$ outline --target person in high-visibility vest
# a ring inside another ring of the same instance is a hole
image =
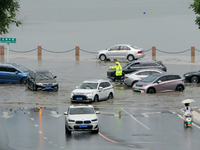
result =
[[[108,68],[112,69],[116,69],[116,71],[115,75],[116,75],[115,81],[116,85],[118,81],[122,84],[121,78],[122,76],[122,68],[119,62],[116,62],[116,66],[111,66]]]

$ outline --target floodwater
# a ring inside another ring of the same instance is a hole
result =
[[[75,61],[74,56],[64,56],[55,58],[50,56],[46,57],[44,56],[42,60],[38,61],[33,57],[27,56],[20,56],[16,57],[16,55],[9,59],[13,62],[24,65],[30,69],[46,69],[50,70],[53,74],[57,76],[57,80],[59,84],[59,92],[37,91],[32,91],[26,88],[26,86],[18,84],[0,84],[0,102],[2,107],[27,107],[29,106],[33,107],[46,106],[50,106],[54,107],[68,105],[70,104],[70,95],[71,91],[83,81],[91,79],[107,79],[106,72],[109,66],[115,65],[113,61],[103,62],[100,61],[93,56],[81,56],[79,61]],[[138,93],[133,92],[130,87],[126,87],[125,85],[121,85],[111,82],[115,88],[115,94],[113,99],[96,103],[91,104],[100,107],[113,107],[121,105],[125,107],[138,106],[154,106],[164,108],[172,108],[176,109],[182,106],[181,101],[188,98],[191,98],[196,100],[195,106],[200,106],[200,102],[198,101],[200,92],[199,93],[200,84],[191,84],[187,83],[186,88],[184,92],[175,92],[150,94]],[[181,57],[180,62],[177,63],[178,58],[174,59],[165,56],[163,62],[167,68],[167,72],[172,73],[176,73],[182,76],[185,73],[189,71],[199,70],[199,63],[181,63],[187,60],[182,58]],[[121,65],[125,65],[128,61],[120,61]]]
[[[17,51],[26,51],[34,49],[39,45],[42,45],[42,48],[56,52],[60,52],[70,50],[79,45],[81,49],[93,52],[107,48],[115,44],[129,43],[147,50],[154,46],[160,50],[168,52],[180,52],[188,49],[194,45],[196,49],[200,49],[199,41],[200,37],[198,27],[194,21],[196,17],[193,11],[187,7],[194,1],[192,0],[140,0],[88,0],[56,0],[36,0],[32,1],[28,0],[20,0],[20,9],[17,18],[24,23],[19,27],[11,26],[9,32],[11,33],[2,36],[17,38],[17,44],[10,44],[10,49]],[[191,52],[186,52],[182,54],[187,56]],[[43,54],[52,54],[46,51],[43,51]],[[28,54],[34,54],[37,52],[33,51]],[[166,53],[157,53],[163,55]],[[198,51],[195,55],[199,55]]]

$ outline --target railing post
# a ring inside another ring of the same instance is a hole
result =
[[[191,46],[191,63],[195,63],[195,46]]]
[[[76,46],[75,49],[75,55],[76,61],[79,61],[79,46]]]
[[[4,45],[1,45],[0,48],[1,61],[2,62],[4,62]]]
[[[156,60],[156,46],[152,46],[152,60]]]
[[[42,56],[42,46],[40,45],[38,45],[38,60],[41,60]]]

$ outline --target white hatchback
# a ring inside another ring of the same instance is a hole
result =
[[[77,85],[76,89],[71,92],[71,97],[70,95],[71,102],[97,102],[101,100],[112,99],[114,96],[114,88],[111,83],[107,80],[103,80],[102,79],[98,80],[89,80],[82,82],[78,87]]]
[[[131,61],[136,60],[140,58],[143,58],[145,55],[144,50],[140,48],[138,48],[135,46],[128,44],[117,44],[119,45],[115,45],[107,49],[99,51],[98,52],[96,57],[102,61],[106,61],[108,59],[128,59],[128,61]]]

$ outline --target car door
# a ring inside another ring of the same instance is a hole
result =
[[[112,46],[114,47],[109,48],[106,55],[107,55],[108,58],[118,58],[119,48],[121,47],[117,46]]]
[[[6,82],[6,66],[0,66],[0,82]]]
[[[169,90],[168,87],[168,81],[167,83],[168,79],[167,76],[163,76],[159,78],[158,78],[155,82],[154,86],[156,90],[156,92],[164,92]]]
[[[136,62],[136,63],[131,64],[128,66],[123,70],[125,74],[137,71],[137,70],[141,69],[140,66],[140,62]]]
[[[151,74],[151,71],[142,71],[140,72],[139,72],[136,74],[138,78],[140,78],[141,81],[144,77],[145,78]]]
[[[128,52],[129,50],[130,52],[130,48],[126,46],[120,46],[118,53],[118,58],[126,59]]]
[[[167,83],[168,81],[168,86],[167,87],[169,91],[175,91],[178,84],[177,81],[177,79],[180,79],[180,77],[176,75],[170,75],[169,74],[168,79]]]
[[[11,66],[7,66],[6,77],[7,82],[9,82],[20,83],[21,79],[21,75],[20,74],[21,72],[16,69],[15,68]]]
[[[34,72],[32,71],[30,71],[27,76],[27,81],[29,88],[31,85],[31,88],[34,83]]]
[[[104,82],[101,82],[99,85],[99,87],[102,87],[102,89],[103,90],[99,91],[99,100],[101,100],[105,99],[106,95],[106,91]]]

